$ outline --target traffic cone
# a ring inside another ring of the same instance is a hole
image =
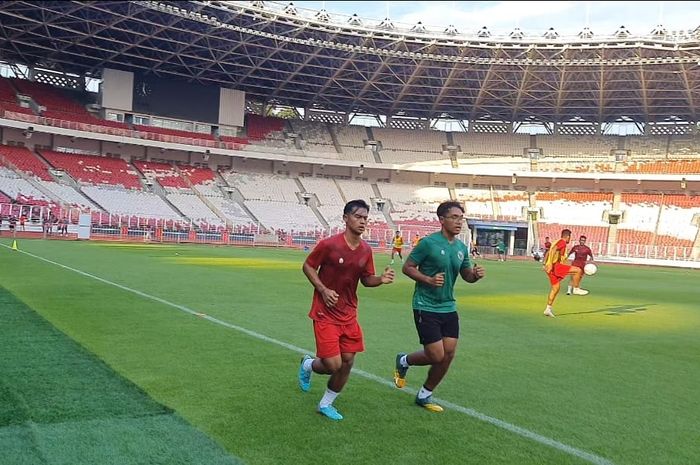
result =
[[[14,239],[12,245],[11,249],[16,251],[18,250],[17,241],[15,240]]]

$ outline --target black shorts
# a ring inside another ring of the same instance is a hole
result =
[[[441,340],[445,337],[459,339],[459,317],[457,312],[442,313],[414,310],[414,321],[419,337],[420,345],[430,344]]]

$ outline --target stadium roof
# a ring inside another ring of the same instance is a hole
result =
[[[561,37],[551,30],[536,39],[516,31],[504,37],[495,37],[485,29],[469,35],[450,28],[438,33],[419,24],[408,30],[386,21],[371,23],[358,17],[338,18],[323,11],[311,13],[272,2],[48,1],[5,1],[0,4],[0,56],[2,60],[96,76],[106,67],[153,73],[165,77],[180,77],[205,84],[217,84],[246,91],[253,98],[270,102],[338,111],[434,118],[446,114],[457,119],[519,121],[697,121],[700,113],[700,37],[699,30],[681,33],[656,30],[647,37],[632,37],[623,27],[610,37],[595,37],[588,31],[571,38]]]

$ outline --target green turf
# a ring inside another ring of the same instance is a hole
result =
[[[57,330],[4,289],[0,288],[0,340],[3,346],[0,368],[0,446],[2,465],[31,464],[101,465],[170,464],[232,465],[239,463],[203,434],[193,428],[167,408],[150,399],[143,391],[119,375]]]
[[[435,395],[462,406],[468,407],[621,464],[683,464],[700,462],[697,420],[699,416],[700,312],[696,309],[698,272],[608,265],[601,266],[598,275],[583,282],[593,292],[587,297],[560,296],[555,309],[560,316],[554,320],[541,317],[548,284],[536,262],[484,262],[488,277],[477,285],[457,284],[463,334],[456,362]],[[0,283],[59,328],[157,400],[177,412],[248,464],[417,463],[587,463],[580,459],[457,412],[434,415],[414,407],[410,395],[355,375],[336,403],[347,419],[335,425],[313,412],[323,389],[324,377],[314,377],[311,393],[301,394],[294,383],[299,354],[134,294],[0,247]],[[308,310],[312,290],[299,269],[305,253],[295,251],[200,247],[125,247],[112,244],[22,241],[19,248],[303,348],[314,348]],[[393,286],[360,290],[360,316],[368,350],[357,358],[357,367],[389,380],[395,352],[418,349],[410,311],[411,282],[401,275]],[[409,386],[419,388],[426,370],[413,368],[409,373]],[[376,256],[378,268],[389,260]]]

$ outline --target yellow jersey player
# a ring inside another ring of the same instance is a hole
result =
[[[394,262],[394,258],[397,253],[402,263],[403,263],[402,249],[404,244],[400,231],[396,231],[394,238],[392,240],[392,244],[391,263],[393,266]]]

